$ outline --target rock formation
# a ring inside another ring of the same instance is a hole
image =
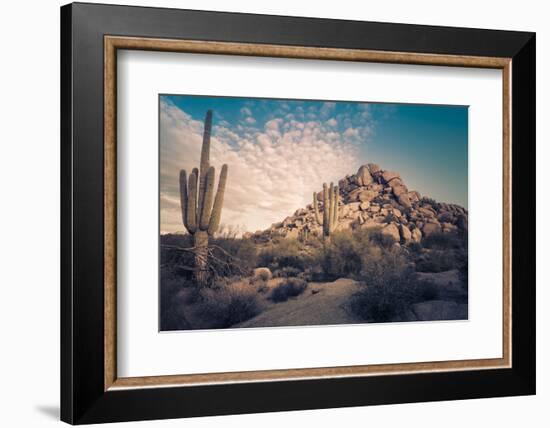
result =
[[[398,243],[420,242],[423,237],[438,232],[450,233],[468,230],[468,210],[456,204],[438,203],[432,199],[421,196],[417,191],[410,190],[397,172],[380,169],[378,165],[371,163],[360,167],[356,174],[340,179],[336,187],[338,191],[337,223],[335,231],[356,228],[378,230]],[[316,221],[315,207],[320,203],[320,211],[324,210],[324,205],[329,198],[325,198],[325,192],[321,191],[316,194],[316,203],[297,210],[294,214],[275,224],[266,230],[246,234],[242,237],[251,239],[258,244],[265,243],[277,238],[306,238],[311,235],[319,237],[323,235],[322,223]]]

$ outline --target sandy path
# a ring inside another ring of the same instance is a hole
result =
[[[285,326],[314,325],[343,324],[365,322],[352,314],[348,307],[349,297],[360,289],[359,284],[354,280],[342,278],[333,282],[327,283],[309,283],[307,288],[301,295],[284,302],[276,303],[254,318],[232,326],[232,328],[241,327],[262,327]]]

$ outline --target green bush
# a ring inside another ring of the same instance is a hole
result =
[[[294,297],[300,295],[307,287],[307,282],[302,279],[298,278],[288,278],[272,290],[271,300],[275,302],[282,302],[287,301],[290,297]]]

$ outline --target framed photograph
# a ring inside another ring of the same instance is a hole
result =
[[[61,8],[61,153],[62,159],[61,420],[75,424],[535,394],[535,37],[533,33],[75,3]]]

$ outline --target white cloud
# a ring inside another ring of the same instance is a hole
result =
[[[248,124],[255,124],[256,122],[256,120],[252,117],[250,116],[246,118],[245,121]]]
[[[297,209],[309,204],[312,192],[320,190],[323,182],[336,181],[342,177],[355,171],[361,162],[358,153],[357,139],[361,132],[351,128],[343,133],[336,132],[333,126],[318,118],[306,121],[278,118],[266,122],[263,129],[240,127],[214,126],[211,144],[211,163],[216,169],[216,181],[222,164],[227,163],[229,167],[227,184],[222,215],[222,223],[242,226],[249,231],[264,229],[292,214]],[[203,123],[192,118],[173,104],[161,101],[161,232],[183,231],[179,206],[179,169],[185,169],[189,171],[198,166],[202,141]],[[216,126],[216,114],[214,110],[214,123]]]
[[[336,127],[338,123],[336,119],[334,118],[329,119],[326,123],[328,126],[332,127]]]
[[[244,107],[240,109],[241,114],[248,116],[251,116],[252,114],[251,110],[247,107]]]

